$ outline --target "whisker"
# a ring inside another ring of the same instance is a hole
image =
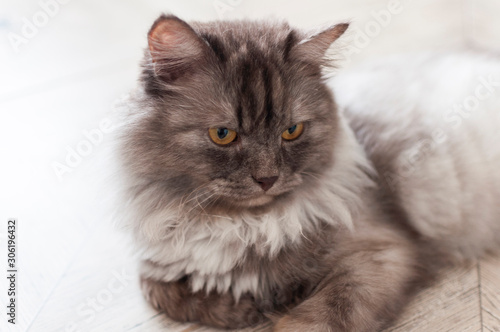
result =
[[[194,189],[186,196],[182,198],[181,197],[180,207],[182,207],[193,200],[196,199],[197,195],[193,196],[195,197],[189,198],[194,194],[198,194],[198,191],[201,191],[201,189],[209,184],[207,183],[206,183],[199,186]]]
[[[321,180],[320,179],[319,176],[318,178],[319,174],[315,174],[310,172],[304,171],[300,172],[301,175],[309,176],[317,180]]]
[[[217,193],[213,192],[208,197],[204,198],[201,202],[197,199],[196,202],[198,207],[205,213],[207,213],[206,212],[202,205],[204,203],[216,194]],[[188,213],[189,213],[194,209],[197,207],[195,206],[189,210]],[[196,197],[198,198],[200,197]]]

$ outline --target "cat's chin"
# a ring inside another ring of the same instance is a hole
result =
[[[266,205],[274,201],[275,197],[270,195],[261,195],[259,196],[253,197],[240,200],[233,200],[231,203],[235,205],[235,206],[249,208],[258,207]]]

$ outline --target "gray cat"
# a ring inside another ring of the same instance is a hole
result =
[[[160,16],[149,32],[140,88],[131,97],[120,128],[120,162],[126,184],[124,218],[132,228],[142,253],[141,284],[145,295],[152,305],[177,321],[195,321],[221,328],[242,328],[272,318],[275,331],[378,331],[390,324],[418,289],[432,281],[439,269],[461,260],[472,259],[500,245],[500,143],[500,61],[482,56],[462,54],[428,55],[379,63],[339,75],[327,85],[323,69],[332,65],[325,53],[349,26],[341,23],[311,36],[282,23],[243,21],[188,24],[174,16]],[[454,103],[462,105],[459,112],[449,107]]]

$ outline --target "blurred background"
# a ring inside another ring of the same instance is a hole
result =
[[[164,1],[33,0],[2,0],[0,7],[0,218],[0,269],[6,272],[6,218],[18,218],[18,304],[16,326],[8,325],[2,308],[0,331],[158,331],[202,331],[197,325],[182,325],[173,323],[147,306],[138,288],[133,251],[122,233],[115,230],[110,223],[105,201],[99,199],[101,190],[93,184],[96,170],[90,166],[109,135],[109,112],[136,83],[139,71],[138,65],[146,45],[146,32],[161,12],[170,12],[185,20],[204,20],[250,18],[259,19],[269,18],[289,20],[291,24],[307,29],[347,20],[353,24],[344,39],[342,66],[351,67],[364,60],[391,54],[427,50],[480,50],[484,52],[500,52],[500,0],[343,0],[276,1],[248,0]],[[395,330],[402,331],[442,331],[436,326],[445,326],[447,331],[480,331],[480,304],[460,294],[479,286],[473,272],[463,271],[451,275],[449,279],[419,300]],[[0,305],[5,309],[7,281],[0,277]],[[493,322],[491,331],[500,331],[499,325]],[[459,309],[453,309],[456,303],[462,303]],[[454,317],[443,324],[444,317]]]

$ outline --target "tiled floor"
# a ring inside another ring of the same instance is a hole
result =
[[[19,237],[18,319],[15,327],[6,323],[5,314],[0,315],[0,331],[208,331],[195,325],[175,324],[146,305],[138,289],[133,253],[125,235],[111,226],[104,193],[96,183],[100,173],[94,163],[102,151],[101,141],[92,145],[87,155],[76,161],[67,173],[59,174],[53,169],[56,163],[64,164],[68,155],[86,139],[85,132],[97,129],[119,98],[134,86],[138,71],[137,65],[145,45],[145,33],[156,16],[162,11],[172,12],[185,19],[250,18],[272,17],[289,19],[295,26],[308,27],[348,19],[354,23],[342,50],[350,55],[343,65],[350,66],[364,59],[387,54],[420,50],[474,47],[494,52],[500,49],[499,1],[401,0],[397,12],[378,25],[380,29],[366,38],[366,29],[380,18],[380,12],[388,10],[389,1],[372,0],[334,1],[266,1],[232,0],[198,1],[86,1],[30,1],[3,3],[0,14],[0,150],[3,157],[0,164],[0,218],[17,217]],[[476,266],[449,271],[439,284],[421,294],[391,331],[500,331],[500,259],[489,257]],[[5,270],[5,226],[0,227],[0,269]],[[6,279],[2,277],[0,281],[0,305],[5,308]],[[269,331],[267,325],[258,331]],[[40,27],[29,27],[36,22]]]

